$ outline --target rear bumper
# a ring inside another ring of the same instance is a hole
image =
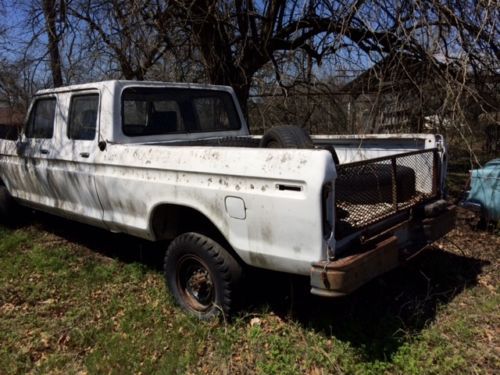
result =
[[[312,264],[311,273],[311,294],[327,297],[335,297],[345,295],[352,292],[374,278],[386,272],[399,266],[418,254],[427,245],[442,237],[454,227],[456,211],[456,206],[448,205],[440,213],[430,217],[405,221],[384,232],[383,238],[379,237],[373,241],[364,244],[364,252],[349,255],[333,261],[323,261]]]

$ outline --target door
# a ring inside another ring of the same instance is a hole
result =
[[[100,152],[97,146],[97,132],[99,120],[99,107],[100,97],[98,92],[67,94],[65,101],[69,104],[67,120],[62,129],[62,138],[61,147],[58,157],[61,164],[59,173],[64,183],[64,189],[62,193],[64,202],[61,206],[67,215],[81,221],[96,225],[102,225],[102,209],[95,186],[95,175],[98,169],[95,164],[96,152]]]
[[[49,180],[49,159],[53,156],[56,134],[54,131],[55,123],[57,100],[55,97],[43,97],[35,100],[31,108],[29,118],[23,135],[21,139],[17,144],[17,152],[19,157],[16,162],[10,165],[9,177],[10,187],[13,195],[19,198],[39,205],[50,206],[54,204],[54,192]]]

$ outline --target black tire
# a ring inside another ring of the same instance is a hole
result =
[[[5,186],[0,185],[0,223],[11,223],[14,219],[15,208],[16,204],[14,200],[10,194]]]
[[[295,126],[277,126],[268,130],[261,139],[259,147],[264,148],[282,148],[305,149],[313,149],[314,145],[312,140],[306,130]]]
[[[180,235],[170,244],[166,253],[164,264],[164,274],[167,286],[178,304],[187,312],[203,320],[208,320],[216,317],[229,316],[234,305],[236,290],[242,275],[242,268],[235,258],[231,255],[220,245],[208,237],[193,232]]]

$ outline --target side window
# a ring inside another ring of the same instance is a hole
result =
[[[51,139],[53,135],[56,100],[55,98],[48,98],[46,99],[40,99],[35,102],[30,114],[26,131],[26,137],[31,138]]]
[[[68,124],[68,138],[76,140],[91,140],[95,139],[99,99],[99,94],[88,94],[84,95],[74,96],[71,98],[70,113]]]

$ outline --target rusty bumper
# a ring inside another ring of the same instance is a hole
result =
[[[343,257],[337,260],[316,262],[312,265],[311,274],[311,294],[327,297],[335,297],[349,294],[376,277],[397,267],[419,253],[425,246],[442,237],[454,227],[456,206],[450,205],[437,215],[418,220],[409,221],[395,226],[393,230],[387,230],[385,238],[370,245],[366,251]]]

